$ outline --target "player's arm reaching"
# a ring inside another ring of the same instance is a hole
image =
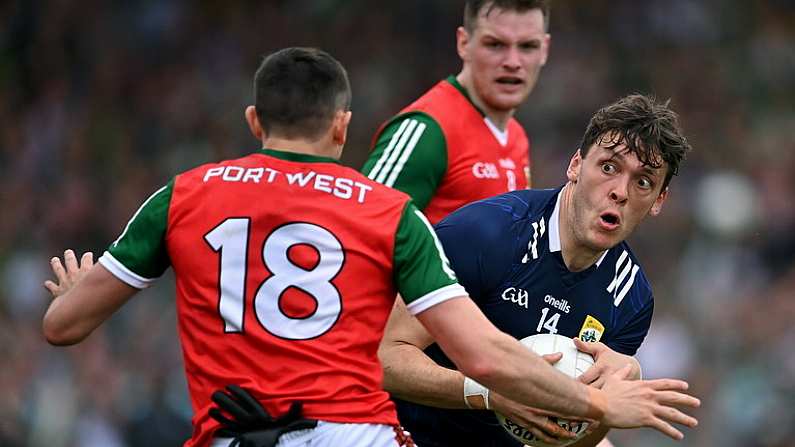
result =
[[[563,439],[572,438],[573,434],[563,429],[537,410],[505,398],[495,392],[488,393],[487,402],[479,395],[464,397],[464,375],[459,371],[443,367],[437,364],[422,351],[435,340],[425,329],[418,319],[411,316],[402,300],[397,299],[393,308],[379,352],[379,356],[384,369],[384,388],[399,398],[421,404],[439,408],[467,409],[490,409],[500,411],[535,434],[537,438],[549,443],[554,443],[556,438]],[[546,362],[553,363],[560,359],[560,354],[544,356]]]
[[[409,112],[395,118],[384,127],[375,138],[374,147],[361,172],[373,180],[406,193],[410,195],[415,205],[420,209],[424,209],[430,201],[447,170],[447,149],[444,135],[438,123],[428,115],[420,112]]]
[[[139,290],[148,286],[167,269],[170,264],[165,250],[163,237],[166,231],[168,208],[173,187],[173,180],[151,195],[141,206],[130,220],[121,236],[113,243],[106,254],[95,264],[91,253],[83,254],[79,262],[73,250],[65,250],[63,263],[55,256],[50,263],[58,283],[47,280],[43,285],[53,294],[53,299],[43,319],[43,331],[48,342],[57,345],[69,345],[78,343],[84,339],[105,320],[117,310]]]
[[[567,418],[597,420],[611,427],[631,428],[645,426],[654,428],[678,440],[684,435],[670,423],[696,426],[697,420],[675,408],[679,406],[698,407],[699,400],[684,393],[689,384],[680,380],[631,381],[623,380],[630,368],[624,368],[607,380],[601,390],[576,382],[553,368],[543,359],[522,346],[516,339],[496,329],[469,298],[458,284],[438,240],[428,222],[414,206],[409,203],[396,238],[395,261],[399,292],[406,302],[408,313],[415,315],[462,373],[486,386],[529,406],[536,407]],[[439,379],[440,389],[457,393],[457,399],[462,399],[461,377],[440,371],[433,376]],[[400,375],[407,370],[410,377],[416,377],[412,370],[423,352],[415,346],[410,358],[403,357]],[[384,346],[389,347],[400,323],[390,320]],[[394,368],[396,359],[387,357],[387,367]],[[426,363],[419,363],[420,368],[431,367]],[[409,389],[404,389],[404,396],[413,392]]]
[[[70,345],[80,342],[127,301],[138,290],[120,281],[102,266],[93,264],[93,255],[90,251],[82,255],[79,262],[73,250],[65,250],[63,264],[58,256],[51,259],[51,266],[58,282],[46,281],[45,286],[51,293],[54,298],[45,315],[43,323],[43,331],[47,340],[54,345]]]

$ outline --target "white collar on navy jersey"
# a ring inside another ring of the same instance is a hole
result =
[[[549,227],[549,250],[551,253],[561,251],[561,244],[559,230],[559,213],[561,197],[567,186],[566,184],[559,192],[556,198],[556,203],[548,225]],[[610,250],[605,250],[595,264],[598,268]]]

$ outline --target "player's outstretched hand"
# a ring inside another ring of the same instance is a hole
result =
[[[60,257],[54,257],[50,260],[50,264],[57,281],[57,283],[50,280],[44,281],[44,287],[56,298],[64,294],[72,288],[91,268],[94,265],[92,252],[87,252],[82,255],[79,263],[73,250],[69,249],[64,251],[64,259],[62,264]]]
[[[538,439],[546,443],[554,445],[560,445],[575,437],[576,435],[564,429],[553,421],[545,414],[532,407],[527,406],[507,398],[493,391],[489,391],[489,408],[497,412],[533,433]],[[553,364],[559,361],[562,357],[562,353],[555,353],[541,356],[549,363]]]
[[[629,428],[648,427],[656,429],[676,440],[681,440],[684,435],[671,424],[674,423],[681,424],[690,427],[695,427],[698,422],[695,418],[680,411],[677,407],[696,408],[700,406],[700,400],[684,392],[690,387],[686,381],[671,379],[643,380],[625,380],[630,371],[630,364],[607,378],[602,388],[607,398],[607,409],[603,418],[602,422],[608,426],[616,428]]]
[[[631,365],[631,370],[628,378],[632,379],[636,379],[640,378],[640,366],[635,358],[615,351],[610,348],[606,345],[600,342],[585,342],[574,336],[573,341],[578,350],[589,354],[594,358],[595,362],[591,367],[578,377],[578,380],[584,384],[593,386],[601,389],[605,381],[609,376],[622,368],[626,365]]]

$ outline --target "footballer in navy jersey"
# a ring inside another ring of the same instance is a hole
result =
[[[594,342],[599,340],[616,351],[633,356],[649,330],[653,307],[652,291],[640,265],[625,241],[606,251],[593,265],[580,272],[570,272],[562,259],[559,227],[560,189],[516,191],[474,203],[461,209],[438,224],[435,228],[454,269],[461,278],[461,282],[488,318],[502,330],[519,339],[540,333],[552,333]]]
[[[541,333],[551,333],[574,338],[577,348],[592,355],[596,361],[578,380],[597,388],[617,372],[632,380],[640,378],[640,365],[633,357],[648,332],[653,311],[652,289],[637,259],[625,241],[646,217],[659,215],[669,192],[668,186],[690,146],[680,129],[675,113],[665,104],[641,95],[631,95],[601,109],[591,118],[582,140],[566,170],[567,184],[557,189],[515,191],[476,202],[455,211],[437,224],[436,231],[460,283],[492,324],[517,339]],[[428,447],[452,445],[491,446],[521,445],[499,425],[493,411],[499,412],[543,441],[566,440],[558,426],[537,409],[517,404],[507,395],[495,393],[457,371],[421,325],[395,305],[379,353],[385,372],[385,387],[398,401],[398,417],[419,445]],[[609,428],[600,425],[573,447],[593,447],[603,438]],[[559,358],[552,354],[546,360],[553,363]]]
[[[580,272],[570,272],[562,259],[558,220],[561,188],[557,189],[515,191],[473,203],[458,210],[437,224],[435,230],[461,283],[490,321],[501,330],[519,339],[540,333],[552,333],[593,342],[602,342],[615,351],[633,356],[649,330],[653,308],[652,291],[640,265],[625,241],[604,252],[594,265]],[[504,431],[491,411],[444,410],[398,400],[399,419],[414,435],[418,442],[429,444],[422,435],[423,427],[444,434],[451,445],[522,445]],[[424,350],[440,366],[456,368],[435,343]]]

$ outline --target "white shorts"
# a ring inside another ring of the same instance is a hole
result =
[[[405,445],[414,445],[400,442],[394,426],[379,424],[351,423],[338,423],[319,421],[315,428],[299,430],[283,434],[277,442],[276,447],[337,447],[341,446],[354,447],[401,447]],[[228,447],[232,441],[232,438],[215,438],[210,447]]]

